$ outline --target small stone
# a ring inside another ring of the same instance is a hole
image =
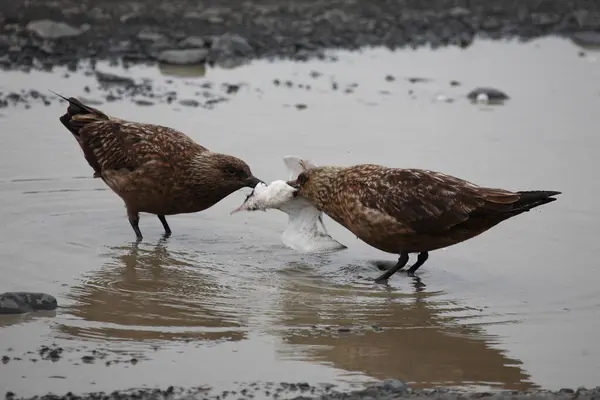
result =
[[[579,31],[581,32],[576,32],[571,35],[571,39],[578,45],[584,47],[593,47],[600,46],[600,32],[592,31]]]
[[[106,84],[120,85],[129,86],[134,86],[135,82],[132,78],[121,76],[114,74],[97,71],[96,73],[96,77],[99,83]]]
[[[351,329],[348,327],[339,327],[338,330],[338,332],[342,332],[344,333],[351,332]]]
[[[205,48],[211,44],[211,43],[202,37],[198,36],[189,36],[181,41],[178,45],[182,48]]]
[[[472,101],[479,101],[476,99],[484,97],[479,95],[485,95],[489,101],[504,101],[509,99],[510,97],[506,94],[500,90],[488,87],[478,87],[467,94],[467,98]]]
[[[166,39],[165,38],[164,34],[159,33],[146,31],[143,31],[137,34],[138,39],[145,41],[149,41],[154,42],[158,41]]]
[[[179,101],[180,106],[181,105],[191,107],[196,107],[200,106],[200,104],[197,100],[191,99],[183,99]]]
[[[296,104],[295,107],[299,110],[303,110],[307,108],[307,105],[305,104]]]
[[[420,77],[411,77],[406,79],[411,83],[423,83],[431,81],[429,80],[431,79]]]
[[[82,361],[85,363],[93,363],[95,361],[95,357],[87,355],[82,357]]]
[[[188,65],[201,64],[205,63],[209,53],[209,51],[205,49],[183,49],[181,50],[166,50],[160,53],[157,58],[161,62],[166,64],[179,65]]]
[[[11,359],[11,358],[5,355],[6,356],[3,356],[1,360],[3,364],[7,364]]]
[[[408,386],[403,382],[399,380],[395,379],[386,379],[381,383],[381,387],[385,390],[391,391],[394,392],[405,392],[408,388]]]
[[[151,106],[155,105],[155,103],[151,101],[143,99],[137,99],[136,101],[135,99],[135,104],[139,106]]]
[[[27,24],[26,29],[34,33],[44,39],[58,39],[60,38],[77,36],[84,32],[83,30],[71,26],[65,23],[53,21],[48,19],[33,21]]]
[[[395,81],[395,77],[391,75],[386,75],[385,79],[388,83],[389,82]]]
[[[227,33],[217,37],[213,39],[211,49],[213,51],[225,55],[246,56],[250,56],[254,51],[252,47],[246,39],[236,34]]]
[[[451,80],[450,82],[450,86],[460,86],[461,84],[461,83],[455,80]]]

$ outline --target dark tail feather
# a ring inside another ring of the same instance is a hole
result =
[[[66,114],[62,115],[59,119],[64,126],[75,136],[79,138],[79,132],[81,128],[91,122],[94,122],[100,120],[109,120],[110,118],[102,112],[92,107],[86,105],[72,96],[68,98],[50,90],[53,93],[59,97],[69,102]]]
[[[561,192],[555,191],[520,191],[516,193],[521,195],[520,199],[513,203],[513,207],[510,213],[519,213],[526,212],[534,208],[557,200],[554,196],[561,194]]]

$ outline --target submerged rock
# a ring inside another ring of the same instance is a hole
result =
[[[167,50],[161,52],[158,56],[158,60],[163,63],[167,64],[180,65],[186,65],[201,64],[205,62],[208,56],[209,52],[208,50],[202,48],[198,49]]]
[[[18,314],[42,310],[53,310],[57,308],[57,300],[51,295],[43,293],[19,292],[7,292],[0,295],[0,314]]]
[[[65,23],[45,19],[30,22],[26,27],[26,29],[36,34],[43,39],[57,39],[65,37],[71,37],[80,35],[83,31],[82,29],[76,28]]]

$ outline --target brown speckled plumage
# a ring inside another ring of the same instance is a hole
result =
[[[243,187],[253,187],[260,181],[252,175],[250,168],[245,162],[233,156],[211,152],[177,130],[163,126],[133,122],[111,117],[98,110],[83,104],[75,99],[62,97],[70,103],[66,113],[59,120],[74,136],[83,151],[85,158],[94,171],[94,177],[100,177],[125,203],[129,219],[138,239],[142,238],[138,225],[140,211],[158,215],[167,235],[171,232],[164,216],[185,213],[193,213],[207,209],[235,191]]]
[[[418,261],[407,271],[412,275],[426,260],[430,251],[453,245],[474,237],[503,221],[533,208],[557,200],[552,197],[561,193],[554,191],[532,191],[516,192],[500,189],[481,187],[467,181],[442,173],[426,170],[389,168],[377,165],[365,164],[348,167],[323,166],[306,170],[289,184],[299,188],[299,194],[311,201],[317,208],[348,229],[367,244],[386,252],[400,254],[400,259],[397,265],[376,280],[383,281],[405,265],[408,260],[408,253],[419,253]]]

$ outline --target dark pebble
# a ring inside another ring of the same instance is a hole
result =
[[[296,104],[295,107],[299,110],[303,110],[307,108],[307,105],[305,104]]]
[[[53,310],[57,308],[57,301],[53,296],[43,293],[17,292],[8,292],[0,294],[0,314],[18,314],[42,310]],[[23,100],[22,96],[16,93],[10,93],[8,97],[17,101]]]
[[[467,94],[467,98],[472,101],[475,101],[479,95],[483,93],[487,95],[490,101],[504,101],[510,98],[507,94],[497,89],[488,87],[480,87],[473,90]]]

